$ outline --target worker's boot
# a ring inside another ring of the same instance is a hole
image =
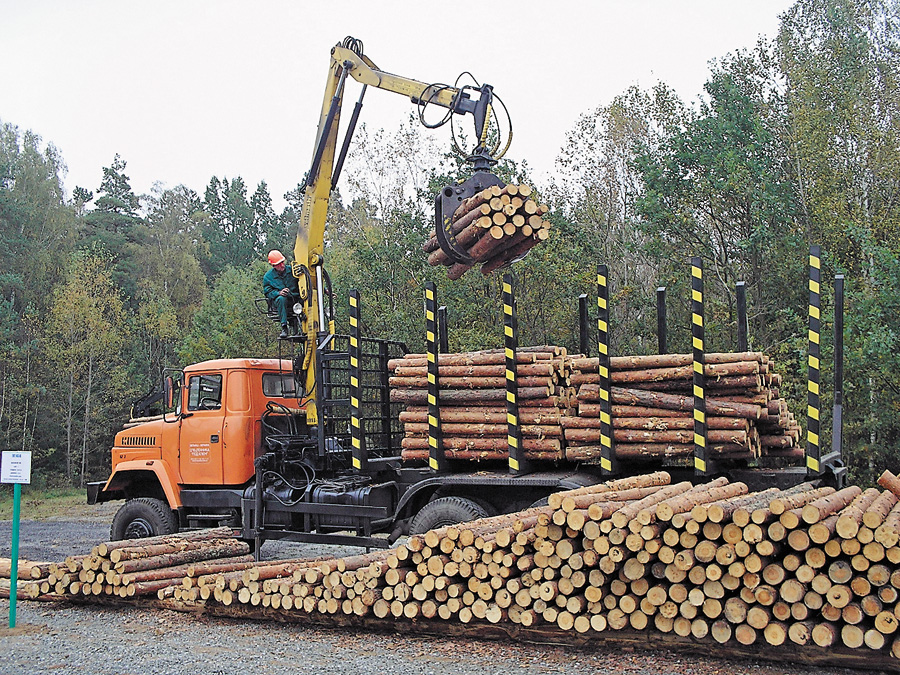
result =
[[[284,339],[288,338],[290,333],[288,324],[284,323],[286,324],[282,324],[282,328],[281,332],[278,337],[278,339]]]

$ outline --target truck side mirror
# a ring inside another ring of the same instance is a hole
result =
[[[171,376],[167,376],[164,380],[164,399],[166,409],[174,407],[175,395],[175,384],[174,380]]]

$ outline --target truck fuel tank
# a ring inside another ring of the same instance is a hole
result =
[[[392,483],[383,483],[371,485],[360,485],[355,481],[343,485],[338,481],[330,481],[327,485],[313,487],[308,494],[308,502],[324,504],[338,504],[352,506],[370,506],[386,508],[388,513],[394,513],[398,497],[396,484]],[[349,514],[332,515],[318,514],[312,516],[315,524],[313,528],[319,531],[331,529],[338,530],[350,527],[355,528],[359,525],[360,517]]]

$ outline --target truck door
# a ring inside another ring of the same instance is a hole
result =
[[[223,445],[222,436],[225,411],[223,404],[223,375],[219,373],[190,374],[187,384],[186,416],[181,422],[179,466],[183,483],[189,485],[223,485]]]

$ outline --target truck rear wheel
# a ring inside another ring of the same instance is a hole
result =
[[[164,501],[153,498],[136,498],[128,501],[119,509],[113,520],[110,533],[111,540],[136,539],[175,533],[178,528],[178,522],[175,514]]]
[[[437,499],[426,504],[413,518],[410,525],[410,534],[422,534],[430,530],[469,521],[489,517],[486,509],[475,501],[460,497],[451,496]]]

